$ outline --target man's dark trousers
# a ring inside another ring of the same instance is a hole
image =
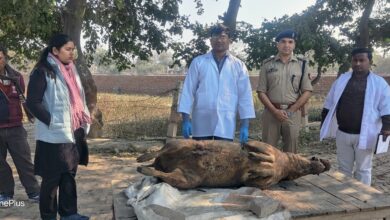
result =
[[[37,193],[40,189],[39,185],[34,175],[34,171],[33,166],[31,159],[31,152],[29,146],[27,142],[27,133],[23,126],[16,126],[18,127],[0,128],[0,193],[4,195],[10,196],[14,196],[14,190],[15,184],[12,173],[12,170],[6,160],[7,154],[7,149],[10,154],[14,162],[16,168],[19,175],[20,180],[25,189],[27,194]]]

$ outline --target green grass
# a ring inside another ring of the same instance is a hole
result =
[[[103,123],[104,121],[103,133],[104,137],[117,138],[141,139],[147,137],[166,137],[172,102],[172,96],[164,96],[132,95],[103,93],[99,93],[97,105],[103,114]],[[253,93],[254,103],[257,118],[250,121],[250,137],[254,139],[261,139],[261,113],[264,108],[260,101],[258,99],[256,93]],[[309,121],[319,121],[322,107],[323,98],[313,96],[309,101]],[[179,137],[181,133],[181,124],[179,121],[177,133]],[[239,125],[239,120],[237,122]]]
[[[104,121],[103,133],[105,137],[115,137],[135,139],[145,137],[165,136],[172,102],[172,97],[168,96],[163,97],[140,95],[120,95],[104,93],[99,93],[97,106],[103,112],[103,123]]]
[[[103,113],[103,118],[104,124],[103,131],[104,137],[111,138],[123,138],[136,140],[140,140],[150,138],[155,138],[166,137],[172,102],[172,96],[164,96],[164,97],[140,95],[119,95],[103,93],[98,93],[98,106]],[[333,154],[335,150],[335,146],[333,141],[319,142],[319,126],[311,127],[308,133],[301,129],[299,140],[300,141],[298,152],[307,155],[315,155],[324,150]],[[257,118],[250,121],[250,132],[249,130],[250,139],[261,140],[261,113],[264,108],[254,93],[254,101],[256,114]],[[312,97],[309,101],[309,122],[321,120],[320,112],[321,113],[323,98],[319,97]],[[181,137],[181,123],[179,120],[177,135]],[[237,125],[236,139],[239,137],[239,129]]]

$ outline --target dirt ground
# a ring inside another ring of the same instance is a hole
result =
[[[142,176],[135,171],[137,164],[135,158],[137,154],[133,152],[141,152],[148,148],[158,148],[162,146],[162,141],[139,141],[100,139],[89,140],[89,145],[91,150],[90,161],[88,167],[80,166],[76,177],[78,194],[78,201],[79,213],[91,216],[91,219],[102,220],[109,220],[113,218],[112,209],[112,195],[111,180],[117,180],[129,184],[135,181]],[[9,163],[11,164],[14,170],[14,176],[16,184],[15,194],[14,198],[18,201],[15,205],[5,208],[0,208],[0,219],[9,220],[22,220],[39,219],[39,209],[38,204],[29,202],[15,170],[12,160],[8,158]],[[390,195],[390,154],[383,154],[385,155],[375,156],[373,172],[373,186],[383,192]],[[333,165],[332,169],[335,169],[336,160],[334,143],[330,141],[324,143],[320,143],[313,138],[304,136],[307,140],[308,144],[300,148],[300,153],[309,156],[316,156],[322,158],[329,159]],[[35,142],[33,139],[33,129],[31,125],[27,125],[26,128],[29,134],[29,142],[34,156],[35,146]]]
[[[127,153],[143,147],[154,147],[150,145],[162,146],[162,142],[149,141],[143,142],[139,142],[122,140],[96,139],[88,141],[91,152],[89,165],[87,167],[83,166],[79,166],[78,172],[76,177],[78,196],[78,205],[79,213],[90,216],[95,220],[109,220],[113,218],[112,205],[112,193],[111,180],[119,180],[123,182],[133,182],[142,176],[135,171],[137,165],[135,158],[134,153]],[[0,207],[0,220],[31,220],[40,219],[39,210],[39,205],[31,202],[27,200],[27,196],[20,181],[11,158],[8,155],[8,163],[12,166],[14,173],[14,178],[16,183],[14,199],[18,202],[8,208]],[[35,144],[32,125],[27,125],[26,129],[29,135],[29,141],[32,152],[34,158]]]

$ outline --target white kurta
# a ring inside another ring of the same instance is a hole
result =
[[[251,86],[248,73],[246,68],[242,61],[229,54],[226,59],[220,74],[218,68],[211,52],[209,53],[196,57],[192,62],[187,73],[179,103],[178,112],[192,114],[192,132],[194,137],[211,136],[216,136],[224,138],[234,139],[237,110],[241,119],[255,118],[255,114]]]
[[[370,73],[367,79],[367,83],[364,104],[361,128],[358,147],[360,149],[370,149],[375,145],[377,136],[382,126],[381,116],[390,114],[390,88],[387,82],[381,77],[373,73]],[[329,111],[325,119],[320,132],[320,140],[329,137],[335,137],[338,126],[336,115],[336,108],[340,98],[353,73],[349,72],[341,75],[332,85],[324,104],[324,108],[329,109]]]

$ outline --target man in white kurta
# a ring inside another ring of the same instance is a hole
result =
[[[366,48],[357,48],[352,51],[352,67],[353,71],[342,74],[333,84],[326,98],[322,115],[323,121],[320,134],[320,140],[329,137],[336,137],[337,155],[338,166],[340,171],[349,176],[353,176],[358,180],[367,185],[371,185],[371,175],[373,152],[375,147],[378,134],[381,133],[386,135],[390,135],[390,88],[388,84],[382,77],[370,72],[370,65],[372,61],[372,54],[370,50]]]
[[[212,47],[212,51],[206,54],[196,57],[192,62],[187,73],[180,98],[178,112],[182,113],[183,119],[182,129],[184,138],[189,138],[192,132],[192,138],[198,140],[220,139],[233,141],[235,132],[237,111],[241,120],[240,135],[240,140],[243,144],[248,138],[249,118],[255,118],[255,114],[251,86],[248,73],[244,63],[232,55],[228,51],[230,42],[229,29],[223,25],[219,24],[211,28],[210,34],[211,36],[210,42]],[[191,114],[192,120],[189,119]]]

